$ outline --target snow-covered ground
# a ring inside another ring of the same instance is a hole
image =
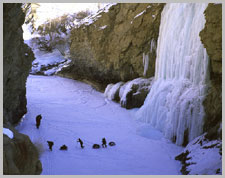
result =
[[[28,111],[23,120],[16,128],[20,132],[29,135],[31,139],[41,149],[40,158],[43,168],[42,174],[61,175],[83,175],[121,175],[125,174],[130,175],[160,175],[180,174],[181,164],[173,158],[183,150],[183,148],[175,145],[163,137],[162,133],[147,124],[136,121],[133,117],[137,109],[129,110],[121,108],[119,104],[104,98],[104,94],[96,91],[89,85],[76,81],[55,76],[44,76],[30,75],[27,80],[27,105]],[[105,137],[108,143],[113,140],[117,146],[97,149],[92,149],[92,144],[96,143],[101,144],[102,137]],[[38,130],[35,125],[35,118],[38,114],[42,115],[41,125]],[[48,150],[47,140],[54,142],[53,151]],[[83,140],[85,148],[81,149],[78,143],[76,142],[79,137]],[[68,147],[68,151],[63,151],[58,149],[65,143]]]
[[[25,40],[25,43],[32,48],[33,52],[35,56],[35,60],[32,63],[32,67],[30,72],[31,74],[46,75],[53,75],[59,71],[64,67],[68,65],[71,61],[69,58],[69,53],[67,50],[64,57],[57,48],[52,51],[53,52],[41,51],[36,43],[36,41],[32,41],[32,39],[29,40]]]
[[[56,73],[57,71],[61,70],[61,69],[63,66],[68,64],[71,60],[69,60],[63,57],[57,49],[55,49],[52,53],[48,53],[41,51],[37,49],[34,52],[36,58],[32,63],[32,68],[30,73],[34,74],[38,73],[42,73],[44,75],[52,75]]]

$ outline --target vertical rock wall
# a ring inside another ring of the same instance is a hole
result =
[[[40,174],[42,170],[42,167],[38,157],[38,152],[35,146],[33,145],[28,136],[19,133],[14,129],[12,125],[18,122],[21,118],[27,111],[26,106],[27,101],[26,98],[26,80],[30,70],[32,61],[34,58],[33,52],[31,50],[28,46],[24,44],[23,37],[22,25],[23,25],[25,16],[21,8],[21,4],[15,3],[4,3],[3,6],[3,126],[10,129],[14,134],[13,140],[8,137],[8,136],[4,134],[3,139],[3,174]]]
[[[88,25],[84,24],[79,27],[72,30],[71,35],[71,43],[70,50],[72,61],[72,65],[68,68],[66,68],[59,74],[64,76],[80,80],[87,79],[100,85],[100,89],[104,89],[108,83],[115,83],[119,81],[126,81],[143,76],[144,69],[143,60],[143,54],[148,55],[149,61],[148,70],[146,70],[146,77],[150,77],[154,75],[155,67],[156,46],[158,37],[161,14],[164,4],[156,3],[120,3],[111,7],[108,12],[103,12],[97,15],[98,19],[94,22]]]
[[[23,25],[25,16],[21,8],[20,9],[21,4],[4,4],[3,7],[3,60],[3,101],[4,123],[8,122],[13,124],[19,121],[22,116],[26,113],[26,89],[25,84],[26,86],[26,80],[30,70],[32,61],[34,60],[34,55],[30,48],[25,44],[24,45],[22,26]]]
[[[210,59],[210,75],[211,85],[208,91],[208,94],[203,104],[204,104],[206,115],[204,129],[205,132],[208,132],[207,137],[211,139],[222,137],[221,129],[218,133],[222,120],[222,4],[218,4],[210,3],[204,12],[206,20],[205,27],[200,33],[200,36],[203,44],[206,49]]]

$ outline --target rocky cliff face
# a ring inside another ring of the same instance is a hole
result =
[[[19,121],[22,116],[26,113],[26,90],[25,85],[29,69],[30,71],[32,61],[34,57],[33,53],[29,47],[24,43],[22,33],[23,35],[22,27],[21,27],[24,22],[24,15],[20,7],[22,4],[4,4],[3,11],[4,15],[3,16],[3,34],[4,32],[3,39],[3,63],[4,67],[3,78],[3,91],[4,95],[3,99],[4,99],[3,105],[4,115],[4,123],[8,122],[13,124]]]
[[[14,139],[10,139],[4,134],[3,146],[4,145],[3,153],[4,157],[3,160],[4,174],[40,174],[41,170],[41,164],[38,158],[38,154],[35,147],[31,142],[28,136],[23,135],[18,133],[15,129],[13,129],[12,125],[18,122],[26,112],[26,87],[25,87],[28,74],[31,67],[32,60],[34,60],[34,56],[32,51],[28,46],[24,44],[23,37],[22,25],[24,21],[25,16],[21,8],[21,4],[15,3],[4,3],[3,6],[3,67],[3,115],[4,117],[3,122],[3,126],[9,128],[14,131]]]
[[[72,66],[61,71],[60,75],[80,80],[85,79],[97,83],[98,89],[104,90],[108,83],[115,83],[119,81],[127,81],[138,77],[142,77],[144,72],[143,57],[144,56],[146,67],[145,76],[150,77],[154,75],[155,66],[156,50],[161,14],[164,4],[128,3],[121,3],[111,7],[107,13],[103,12],[98,14],[98,18],[99,19],[88,25],[84,24],[77,28],[73,29],[71,33],[71,43],[70,50],[72,61]]]
[[[222,120],[222,4],[209,4],[204,13],[205,13],[206,22],[205,27],[200,33],[200,36],[203,44],[206,49],[210,59],[210,75],[211,85],[207,96],[203,104],[204,104],[206,115],[205,121],[204,130],[208,132],[207,137],[212,139],[222,137],[221,129],[218,133]]]

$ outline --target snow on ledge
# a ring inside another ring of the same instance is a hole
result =
[[[106,28],[108,26],[106,25],[99,27],[100,30],[102,30]]]
[[[3,128],[3,134],[7,135],[9,138],[13,139],[14,135],[12,131],[11,130],[7,128]]]
[[[146,10],[143,11],[135,16],[134,19],[140,16],[146,12]]]
[[[92,14],[86,17],[79,22],[77,22],[76,20],[73,22],[75,26],[76,24],[78,29],[81,25],[85,25],[88,26],[96,21],[102,16],[101,13],[107,13],[111,7],[116,5],[118,3],[108,3],[105,7],[97,11],[97,12],[98,13]]]

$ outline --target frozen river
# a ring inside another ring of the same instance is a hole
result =
[[[156,130],[146,123],[139,122],[134,119],[134,115],[137,109],[127,110],[120,107],[120,105],[112,101],[107,100],[102,93],[98,92],[89,85],[77,81],[56,76],[44,76],[30,75],[27,80],[27,105],[28,111],[23,120],[15,129],[30,136],[31,140],[39,147],[40,153],[40,158],[43,168],[42,175],[125,175],[161,175],[180,174],[181,165],[179,161],[175,161],[174,157],[182,151],[182,147],[176,146],[168,140],[163,137],[162,133]],[[105,137],[108,143],[113,140],[117,146],[97,149],[92,149],[93,143],[101,144],[102,137]],[[35,122],[35,118],[38,114],[42,115],[41,125],[39,129],[36,128]],[[85,148],[82,150],[76,140],[79,138],[83,139]],[[54,142],[53,151],[48,150],[47,140]],[[67,152],[58,149],[64,144],[68,146]]]

